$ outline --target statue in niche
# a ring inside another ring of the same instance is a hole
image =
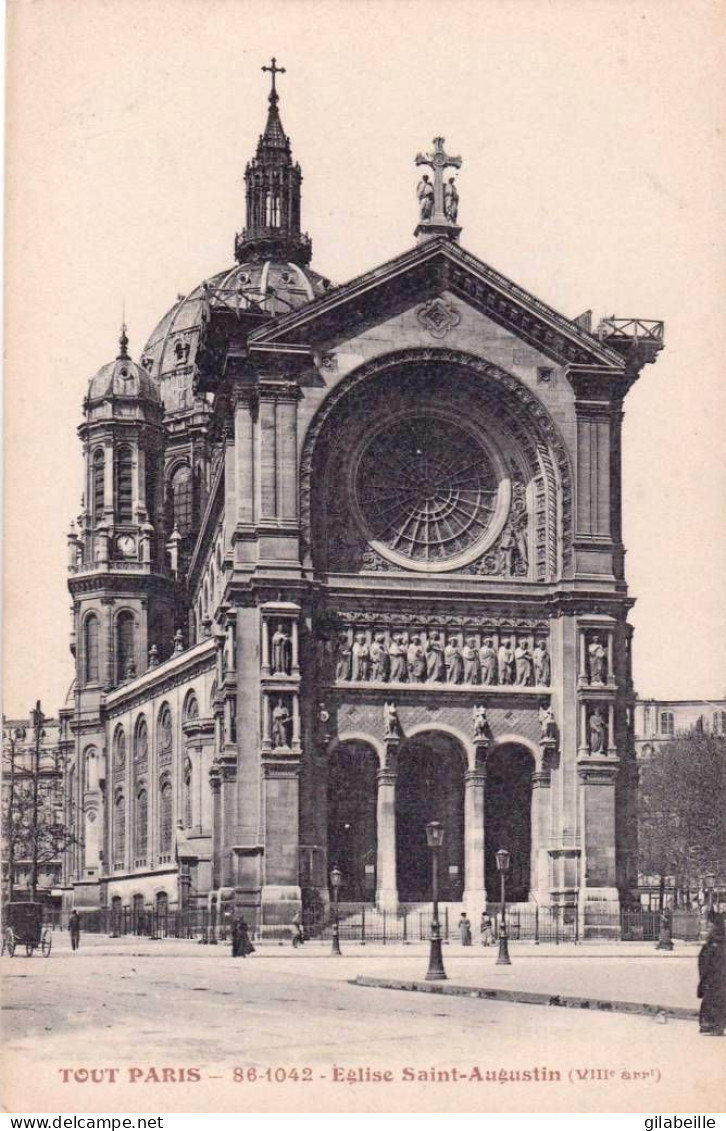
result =
[[[443,646],[437,631],[431,631],[428,636],[426,647],[426,658],[427,682],[434,683],[443,682],[445,678],[445,666]]]
[[[464,670],[463,659],[458,640],[452,638],[446,646],[444,652],[447,682],[453,684],[460,684],[463,680]]]
[[[539,709],[540,739],[556,739],[556,724],[553,711],[551,705],[546,706],[542,705]]]
[[[529,649],[528,642],[520,640],[515,649],[516,684],[520,686],[528,686],[532,685],[533,656]]]
[[[410,682],[419,683],[425,682],[427,669],[425,652],[422,646],[418,635],[413,635],[410,640],[407,651],[407,659],[408,677]]]
[[[347,634],[343,633],[338,637],[336,663],[336,680],[349,680],[351,676],[351,650]]]
[[[453,224],[457,224],[459,201],[459,195],[455,183],[455,178],[451,177],[444,188],[444,212],[447,220]]]
[[[547,647],[546,641],[542,640],[535,645],[533,653],[534,673],[536,686],[549,686],[551,677],[551,662]]]
[[[284,748],[289,746],[289,736],[292,717],[289,710],[282,699],[278,699],[276,704],[272,712],[272,740],[274,748]]]
[[[605,720],[599,708],[595,708],[590,716],[588,728],[589,732],[589,749],[591,754],[603,753],[605,749],[606,727]]]
[[[507,576],[513,576],[515,573],[516,540],[511,525],[507,524],[502,534],[499,545],[499,572]]]
[[[508,639],[501,641],[498,653],[498,676],[500,685],[511,685],[514,683],[515,661],[514,652]]]
[[[387,701],[384,705],[384,739],[399,738],[401,735],[401,727],[395,703]]]
[[[486,708],[482,705],[475,705],[472,710],[472,718],[474,734],[474,738],[483,738],[487,737],[488,727],[488,721]]]
[[[281,622],[272,637],[271,645],[272,657],[272,674],[283,674],[287,675],[291,674],[291,643],[290,636]]]
[[[497,678],[497,656],[492,644],[491,638],[486,638],[480,651],[481,675],[481,682],[485,685],[492,685],[496,684]]]
[[[605,675],[607,652],[601,641],[599,636],[595,635],[588,647],[589,665],[589,677],[591,685],[603,685],[605,682]]]
[[[420,220],[425,221],[430,220],[433,214],[434,206],[434,187],[427,174],[424,174],[417,187],[417,196],[419,204],[420,214]]]
[[[388,678],[388,653],[385,642],[385,633],[379,632],[374,635],[370,648],[370,680],[374,682],[386,682]]]
[[[479,654],[474,636],[466,639],[462,652],[464,675],[464,682],[468,684],[479,684],[481,680]]]
[[[394,633],[388,650],[390,665],[390,682],[405,682],[407,666],[406,663],[406,650],[400,633]]]
[[[369,678],[369,665],[370,655],[369,648],[366,637],[364,633],[359,633],[355,637],[352,649],[352,680],[356,682],[367,681]]]

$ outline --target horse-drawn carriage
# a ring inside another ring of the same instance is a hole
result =
[[[7,951],[10,957],[14,955],[17,945],[25,946],[27,956],[31,957],[35,949],[40,948],[44,958],[50,955],[52,944],[52,933],[49,927],[43,925],[45,909],[43,903],[25,901],[7,903],[4,910],[5,918],[2,935],[2,952]]]

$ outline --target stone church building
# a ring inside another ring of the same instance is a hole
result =
[[[588,315],[567,319],[461,247],[454,159],[440,138],[422,155],[414,246],[342,286],[311,268],[312,241],[301,229],[301,173],[281,121],[274,59],[267,123],[245,172],[247,224],[234,241],[234,265],[206,280],[165,314],[136,361],[123,331],[117,356],[90,380],[79,431],[85,458],[84,506],[68,538],[76,681],[61,716],[65,744],[67,817],[78,835],[64,867],[68,901],[80,907],[211,907],[234,901],[257,926],[274,933],[303,908],[328,904],[330,868],[343,872],[342,899],[392,909],[429,899],[431,862],[424,825],[437,818],[446,830],[440,861],[442,898],[475,916],[500,893],[494,853],[502,846],[512,853],[508,891],[513,901],[577,906],[585,930],[597,904],[627,899],[636,882],[634,700],[621,522],[621,426],[625,393],[662,346],[662,324],[608,318],[593,332]]]

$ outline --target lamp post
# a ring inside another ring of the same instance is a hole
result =
[[[331,870],[330,877],[330,883],[333,891],[334,905],[334,914],[332,934],[331,954],[340,956],[342,952],[340,948],[339,933],[339,892],[342,881],[342,873],[336,866]]]
[[[499,949],[496,965],[512,965],[508,950],[508,943],[506,921],[506,894],[505,887],[506,877],[510,864],[510,853],[505,849],[500,849],[495,854],[497,869],[500,875],[501,891],[501,916],[499,938]]]
[[[438,911],[438,853],[443,844],[444,836],[444,827],[439,821],[431,821],[426,826],[427,845],[432,851],[432,891],[433,913],[431,927],[429,964],[425,980],[446,980],[447,976],[443,965],[441,932]]]
[[[714,907],[714,891],[716,880],[715,872],[707,872],[704,876],[704,886],[706,890],[707,904],[707,913],[709,918],[712,916]]]

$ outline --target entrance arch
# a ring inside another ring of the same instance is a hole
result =
[[[500,899],[500,882],[495,856],[498,849],[505,848],[510,852],[510,869],[507,879],[507,899],[516,902],[528,902],[531,884],[530,869],[532,836],[531,828],[532,777],[535,767],[535,760],[530,750],[515,742],[507,742],[493,749],[487,759],[485,805],[485,867],[487,898],[493,902]]]
[[[376,880],[377,819],[377,776],[379,764],[378,756],[373,746],[361,740],[348,740],[336,746],[329,756],[327,793],[328,811],[328,858],[329,870],[336,866],[342,873],[341,897],[347,901],[371,901],[375,898]]]
[[[443,901],[457,901],[462,898],[464,883],[464,776],[466,768],[466,753],[461,743],[449,733],[431,730],[416,735],[401,745],[399,753],[396,798],[396,852],[398,897],[403,902],[413,902],[431,899],[431,853],[427,846],[426,824],[434,819],[440,821],[445,828],[444,843],[439,856],[439,895]]]

